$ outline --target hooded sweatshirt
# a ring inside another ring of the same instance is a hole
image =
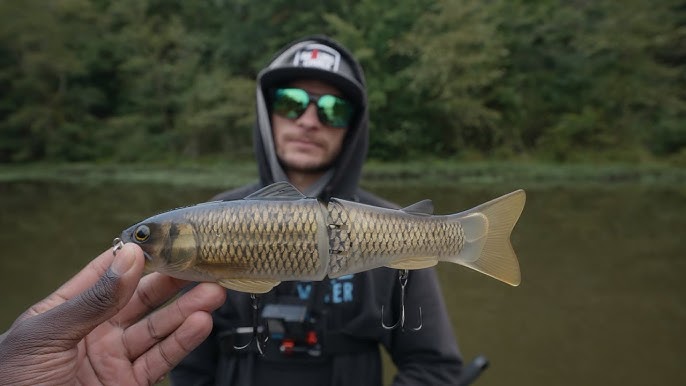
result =
[[[253,302],[249,294],[227,290],[227,302],[213,314],[214,328],[207,340],[192,352],[172,371],[171,377],[173,385],[338,385],[382,385],[380,346],[388,351],[398,371],[393,385],[456,385],[463,365],[433,268],[411,271],[405,290],[406,329],[386,329],[382,327],[382,312],[386,324],[391,324],[400,317],[400,283],[396,269],[380,268],[369,271],[319,282],[284,282],[259,298],[263,309],[284,309],[283,304],[306,310],[304,319],[290,324],[286,332],[275,331],[263,313],[261,323],[270,326],[271,339],[267,342],[265,356],[256,351],[254,342],[241,351],[234,348],[248,342],[254,321]],[[325,36],[310,36],[293,42],[278,52],[267,67],[258,74],[256,95],[257,103],[256,123],[254,127],[254,147],[260,182],[218,194],[214,199],[227,200],[240,199],[257,190],[274,182],[288,180],[274,148],[269,107],[272,90],[298,79],[315,79],[331,84],[340,90],[345,98],[355,102],[357,109],[345,137],[341,152],[326,173],[303,194],[325,200],[335,197],[385,207],[397,206],[361,189],[358,185],[368,148],[368,112],[365,80],[361,66],[343,46]],[[299,346],[304,350],[284,352],[290,331],[308,330],[309,343]],[[420,322],[423,328],[412,331]]]

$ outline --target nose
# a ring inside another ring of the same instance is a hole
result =
[[[295,122],[305,128],[315,128],[322,125],[318,117],[317,111],[317,107],[311,102],[303,113]]]

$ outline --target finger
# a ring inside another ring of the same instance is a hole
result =
[[[205,340],[212,330],[212,318],[208,312],[199,311],[192,314],[170,335],[165,339],[152,347],[134,362],[134,375],[139,384],[152,384],[173,368],[187,355],[201,343]]]
[[[77,274],[55,291],[55,294],[67,299],[71,299],[93,285],[105,274],[112,264],[116,257],[112,247],[102,253],[92,261]],[[128,251],[132,248],[139,249],[138,253],[143,254],[139,247],[134,244],[127,247]],[[129,251],[123,253],[132,253]],[[118,251],[117,255],[121,254]]]
[[[78,273],[68,281],[61,286],[53,293],[27,310],[19,320],[42,313],[59,305],[70,299],[94,285],[105,273],[111,264],[114,258],[114,254],[112,253],[112,249],[108,249],[94,259]]]
[[[148,314],[156,309],[178,293],[183,288],[189,284],[190,282],[154,272],[144,277],[140,282],[129,302],[123,310],[115,317],[114,322],[125,327],[125,328],[136,322]]]
[[[210,312],[221,306],[225,301],[226,291],[218,285],[213,283],[201,283],[170,304],[128,328],[124,332],[123,341],[131,359],[137,358],[155,344],[169,335],[194,313],[198,311]]]
[[[28,321],[37,324],[37,331],[50,335],[52,339],[68,345],[75,340],[80,340],[97,326],[113,316],[126,304],[132,295],[142,274],[144,262],[144,258],[140,248],[127,244],[118,252],[111,265],[95,283],[74,297],[34,318]],[[90,278],[90,273],[80,277]],[[76,284],[71,288],[77,288]]]

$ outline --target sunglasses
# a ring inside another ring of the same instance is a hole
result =
[[[274,91],[273,108],[273,112],[283,117],[290,119],[296,119],[302,115],[306,110],[311,102],[317,106],[317,114],[321,123],[336,128],[347,128],[351,122],[354,111],[353,104],[344,99],[337,96],[327,94],[321,95],[315,95],[310,93],[305,90],[297,88],[279,88]]]

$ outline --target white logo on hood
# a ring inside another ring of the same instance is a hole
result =
[[[309,44],[295,54],[293,62],[294,66],[317,68],[333,72],[338,72],[340,61],[340,53],[332,48],[328,46],[320,44]]]

